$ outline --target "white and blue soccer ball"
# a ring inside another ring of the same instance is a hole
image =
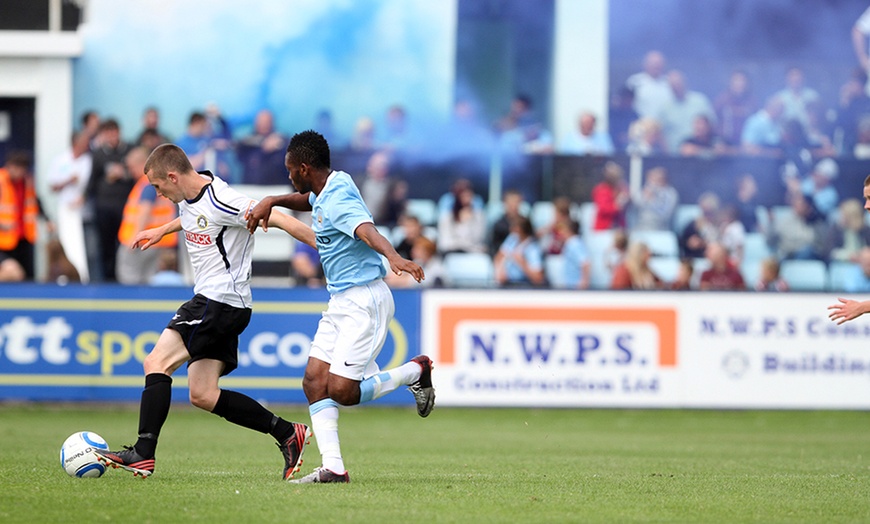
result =
[[[99,462],[93,449],[108,450],[108,445],[104,439],[94,432],[82,431],[73,434],[65,440],[60,451],[60,463],[66,473],[73,477],[86,478],[96,478],[102,476],[105,471],[105,466]]]

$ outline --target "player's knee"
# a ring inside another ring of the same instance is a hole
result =
[[[190,389],[189,398],[191,404],[196,407],[211,412],[212,412],[217,401],[217,395],[215,392],[208,390],[204,390]]]
[[[153,373],[161,373],[168,374],[166,367],[163,362],[156,353],[152,351],[145,358],[143,362],[143,367],[145,375]]]
[[[331,385],[329,391],[329,397],[336,402],[344,406],[350,406],[359,404],[360,400],[360,392],[358,384],[356,388],[343,386],[335,386]]]

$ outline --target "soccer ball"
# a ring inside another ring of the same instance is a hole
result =
[[[98,461],[92,449],[108,450],[108,445],[102,437],[93,432],[84,431],[75,433],[66,439],[60,450],[60,462],[66,473],[73,477],[85,477],[94,478],[102,476],[105,471],[105,466]]]

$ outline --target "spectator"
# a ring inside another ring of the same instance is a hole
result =
[[[362,153],[371,153],[377,149],[376,128],[374,120],[369,117],[365,116],[359,118],[356,122],[353,133],[351,137],[350,146],[351,151]]]
[[[727,146],[736,147],[741,146],[741,136],[743,128],[747,120],[757,109],[757,102],[751,91],[748,76],[744,71],[739,70],[732,72],[726,89],[716,99],[714,106],[718,124],[718,134],[723,140]]]
[[[711,123],[715,123],[716,117],[712,105],[707,96],[698,91],[689,90],[683,73],[674,69],[666,75],[673,94],[671,100],[664,105],[657,117],[662,126],[668,153],[679,154],[681,144],[692,136],[695,118],[699,116],[705,116]]]
[[[694,120],[691,135],[679,145],[678,153],[683,156],[710,158],[717,155],[724,154],[728,152],[726,145],[716,136],[714,128],[709,118],[705,115],[699,115]]]
[[[620,152],[626,151],[629,145],[629,130],[632,123],[638,120],[639,116],[633,107],[634,95],[631,89],[626,86],[621,86],[611,98],[610,106],[609,110],[608,127],[615,150]]]
[[[323,271],[319,253],[316,249],[303,242],[296,242],[294,254],[291,259],[291,266],[297,285],[304,285],[310,288],[316,288],[323,287],[325,284]]]
[[[508,113],[493,124],[494,129],[497,134],[503,134],[510,131],[530,125],[534,124],[538,122],[533,112],[531,96],[523,94],[518,94],[512,99]]]
[[[629,243],[628,240],[628,235],[625,230],[620,229],[613,232],[612,244],[606,249],[603,255],[604,259],[604,264],[608,271],[613,272],[625,259]]]
[[[737,181],[736,196],[736,205],[739,218],[743,225],[746,232],[755,232],[760,230],[757,215],[758,204],[757,201],[758,187],[754,176],[749,173],[744,173],[738,177]]]
[[[495,273],[496,282],[503,287],[514,287],[540,286],[544,283],[543,260],[542,251],[536,241],[531,223],[528,218],[520,216],[513,221],[510,234],[500,248],[494,259]]]
[[[405,214],[400,218],[399,225],[402,229],[402,238],[395,247],[396,251],[404,258],[411,260],[413,259],[411,252],[414,244],[419,238],[424,237],[423,231],[423,227],[420,221],[416,216]]]
[[[131,244],[136,234],[143,230],[160,226],[172,221],[177,215],[177,209],[174,203],[166,198],[159,196],[146,175],[144,169],[149,153],[144,147],[134,147],[125,157],[127,171],[136,181],[123,209],[123,219],[117,234],[119,246],[116,258],[116,274],[118,282],[127,285],[145,285],[158,272],[161,253],[166,250],[177,251],[178,235],[174,234],[164,236],[160,241],[146,250],[134,249]]]
[[[665,154],[667,149],[660,123],[652,117],[642,117],[631,124],[628,131],[629,143],[625,151],[630,155],[637,156],[653,156]]]
[[[741,143],[744,153],[753,156],[779,156],[782,139],[782,132],[781,125],[784,108],[781,100],[775,96],[768,99],[764,107],[749,117],[745,123],[741,137]]]
[[[159,257],[157,272],[149,279],[148,284],[152,286],[186,286],[187,284],[183,276],[178,270],[178,259],[176,250],[168,249],[166,250],[161,250]]]
[[[832,140],[832,126],[828,118],[828,112],[823,105],[821,99],[807,104],[806,108],[808,120],[805,129],[807,140],[810,146],[813,158],[820,158],[836,156],[838,152],[834,146]]]
[[[852,29],[852,38],[853,48],[857,58],[861,71],[866,72],[870,71],[870,55],[868,55],[868,50],[867,37],[870,36],[870,6],[862,14],[855,23]],[[870,84],[866,87],[868,95],[870,93]]]
[[[866,293],[870,292],[870,247],[866,247],[861,249],[858,256],[858,262],[851,270],[846,273],[843,283],[843,288],[846,293]]]
[[[211,171],[225,180],[233,180],[231,167],[233,154],[233,144],[232,129],[227,119],[223,116],[219,107],[214,102],[206,105],[205,114],[207,125],[208,147],[206,151],[204,168]]]
[[[746,234],[745,228],[739,218],[737,207],[732,204],[727,204],[720,210],[719,227],[720,231],[718,236],[719,242],[726,250],[732,263],[739,265],[743,259]]]
[[[472,204],[475,210],[484,210],[484,202],[482,197],[474,192],[473,186],[470,180],[463,178],[459,178],[453,182],[450,190],[439,197],[437,204],[439,216],[451,213],[455,203],[456,195],[469,188],[474,194]]]
[[[680,251],[680,256],[686,258],[703,258],[708,244],[718,239],[718,218],[720,206],[719,198],[714,193],[704,192],[699,196],[698,203],[701,212],[694,220],[688,223],[680,234],[678,240]]]
[[[701,273],[699,289],[703,291],[713,290],[720,291],[732,291],[745,290],[746,286],[742,276],[738,269],[729,258],[729,254],[725,246],[717,242],[712,242],[707,245],[705,253],[706,257],[710,264],[710,268]]]
[[[588,289],[590,285],[590,260],[588,251],[579,232],[579,225],[575,220],[557,222],[557,227],[560,231],[560,235],[566,238],[561,253],[564,258],[564,279],[565,287],[571,289]]]
[[[827,255],[826,248],[829,232],[827,223],[805,196],[799,193],[789,194],[790,212],[772,218],[772,228],[768,235],[768,243],[775,248],[779,260],[788,259],[811,260],[825,260]]]
[[[673,291],[685,291],[693,289],[692,278],[694,271],[694,265],[692,260],[687,258],[682,258],[680,261],[675,279],[668,288]]]
[[[287,170],[284,164],[285,150],[289,139],[275,130],[273,113],[267,109],[262,109],[255,116],[252,133],[244,137],[236,143],[236,156],[242,167],[242,181],[246,184],[273,185],[286,185],[288,181]]]
[[[72,134],[71,147],[54,159],[48,173],[50,189],[57,194],[57,211],[55,215],[58,239],[68,261],[75,267],[80,282],[89,283],[88,256],[85,243],[83,209],[85,201],[85,192],[92,169],[92,158],[89,149],[89,136],[83,131],[78,131]]]
[[[474,204],[475,193],[470,185],[455,188],[453,206],[449,213],[441,214],[438,221],[438,247],[442,254],[454,252],[486,252],[487,248],[485,241],[486,229],[486,218],[482,209],[477,208]]]
[[[403,106],[398,104],[394,104],[389,107],[386,112],[384,129],[382,138],[379,140],[381,147],[391,152],[400,152],[415,149],[417,145],[408,122],[407,112]]]
[[[366,165],[365,175],[360,185],[360,191],[363,199],[371,213],[376,224],[394,227],[403,212],[407,202],[406,191],[399,190],[396,186],[408,187],[406,182],[390,177],[390,155],[385,151],[377,151],[371,155]]]
[[[416,239],[413,244],[412,251],[413,261],[422,267],[426,276],[422,282],[418,283],[411,274],[403,272],[400,276],[388,270],[385,280],[390,287],[399,288],[415,288],[420,286],[427,287],[443,287],[445,271],[441,259],[437,253],[436,244],[427,238],[421,236]]]
[[[826,218],[830,217],[837,207],[839,203],[839,195],[832,182],[838,175],[839,171],[839,167],[836,161],[831,158],[824,158],[815,165],[809,177],[800,182],[800,186],[796,189],[809,197],[817,211]]]
[[[464,156],[471,156],[491,153],[495,144],[494,138],[490,129],[480,121],[476,105],[465,99],[458,99],[454,105],[452,117],[442,136],[438,137],[432,147],[446,159],[451,159]]]
[[[140,135],[138,145],[146,149],[150,153],[160,145],[167,142],[166,138],[160,135],[158,131],[150,129],[144,129]]]
[[[31,158],[29,154],[21,151],[12,151],[7,154],[6,163],[0,170],[0,280],[7,281],[33,280],[35,275],[34,250],[38,233],[37,223],[39,216],[45,217],[36,194],[31,171]]]
[[[208,121],[204,113],[200,112],[194,112],[189,116],[188,125],[186,131],[182,136],[178,138],[176,145],[182,148],[196,170],[204,170],[206,167],[206,156],[210,143],[210,134]]]
[[[676,189],[668,183],[666,167],[657,167],[647,171],[645,183],[639,194],[633,196],[632,203],[636,213],[636,219],[632,230],[670,230],[675,210],[679,202],[679,196]]]
[[[512,102],[510,112],[495,124],[495,131],[499,134],[502,149],[507,152],[538,154],[551,153],[553,149],[553,139],[549,131],[544,128],[543,123],[534,115],[531,98],[526,95],[517,95]]]
[[[340,151],[346,148],[344,140],[337,131],[334,126],[332,114],[330,110],[325,108],[320,110],[316,114],[313,129],[322,135],[327,140],[330,145],[330,149],[336,151]]]
[[[835,136],[839,135],[839,139],[835,145],[839,155],[852,155],[858,140],[859,125],[862,119],[870,116],[870,98],[865,89],[867,82],[867,73],[863,70],[857,68],[840,89],[839,104],[835,124]]]
[[[99,137],[98,137],[101,124],[101,119],[96,111],[90,110],[85,110],[81,116],[81,126],[80,130],[89,140],[91,150],[95,150],[100,148]]]
[[[862,160],[870,159],[870,115],[867,115],[860,120],[858,124],[857,135],[857,141],[852,151],[853,156],[857,159]]]
[[[603,169],[603,180],[592,189],[591,197],[597,208],[593,230],[598,231],[616,229],[625,228],[625,209],[630,200],[628,187],[624,179],[624,169],[614,162],[607,162]]]
[[[567,136],[560,147],[561,153],[575,155],[592,155],[609,156],[614,153],[614,145],[609,134],[596,129],[597,120],[594,114],[590,112],[583,112],[578,119],[578,124],[577,129]]]
[[[117,237],[123,216],[123,210],[128,196],[135,182],[125,168],[124,164],[125,158],[131,147],[121,140],[120,125],[113,119],[108,119],[101,123],[98,135],[100,148],[92,152],[93,162],[86,192],[89,203],[93,210],[93,219],[98,233],[98,257],[90,266],[92,270],[90,276],[92,281],[101,281],[114,282],[116,278],[115,272],[118,243]],[[91,230],[86,225],[86,231]]]
[[[783,120],[797,120],[803,126],[804,130],[808,129],[809,120],[808,109],[809,105],[818,101],[819,97],[818,92],[811,88],[805,86],[805,79],[803,71],[800,67],[794,66],[788,69],[786,73],[785,83],[785,87],[774,95],[783,102]]]
[[[162,143],[170,142],[168,136],[159,129],[160,114],[157,108],[153,106],[149,106],[144,111],[142,117],[142,128],[135,142],[136,145],[145,147],[150,151]]]
[[[626,85],[634,94],[634,109],[641,118],[646,117],[657,118],[663,107],[673,99],[673,93],[664,74],[666,66],[666,61],[664,56],[660,51],[652,50],[645,55],[643,62],[643,71],[632,75],[626,80]]]
[[[789,285],[780,275],[780,265],[778,260],[774,257],[768,257],[759,262],[760,267],[759,278],[754,287],[755,291],[782,292],[789,291]]]
[[[836,261],[857,262],[860,251],[864,248],[870,246],[870,228],[864,219],[864,210],[860,201],[856,199],[847,199],[840,204],[837,222],[831,227],[830,242],[830,259]]]
[[[663,289],[663,281],[649,268],[649,261],[651,253],[647,245],[642,242],[631,242],[628,247],[623,261],[615,267],[612,278],[611,289],[617,290],[628,289],[642,290]]]
[[[502,196],[503,214],[493,224],[490,230],[491,235],[490,240],[490,253],[494,256],[504,241],[510,233],[511,223],[517,218],[523,215],[522,209],[525,202],[523,194],[519,191],[514,189],[507,189]]]
[[[569,198],[564,196],[555,198],[553,202],[554,208],[554,216],[552,222],[548,224],[539,230],[536,235],[544,252],[551,255],[559,254],[563,251],[564,244],[569,236],[570,228],[563,227],[569,225],[573,221],[571,217],[571,202]]]

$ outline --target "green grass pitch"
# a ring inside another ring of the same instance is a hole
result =
[[[870,522],[870,414],[863,412],[621,410],[436,409],[428,419],[420,419],[411,408],[362,407],[342,410],[340,424],[343,453],[353,481],[348,485],[292,485],[280,481],[282,459],[270,437],[237,427],[214,416],[176,403],[161,436],[156,473],[145,481],[120,470],[110,470],[100,479],[70,479],[59,465],[59,446],[69,434],[83,429],[98,432],[115,448],[132,443],[138,420],[137,406],[18,405],[0,404],[0,522],[253,522]],[[284,417],[308,422],[307,410],[301,406],[272,406]],[[303,475],[320,463],[315,441],[306,451]]]

